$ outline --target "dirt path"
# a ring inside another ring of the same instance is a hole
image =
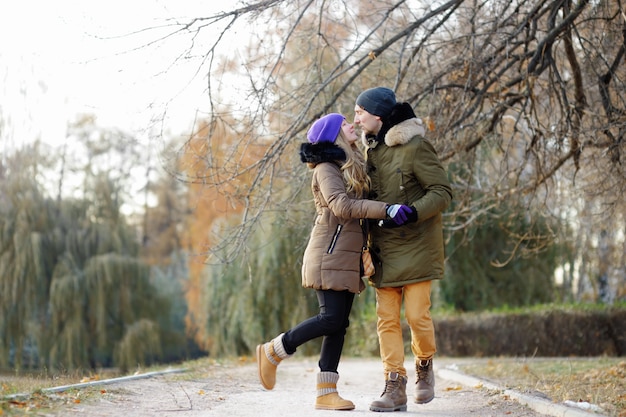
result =
[[[286,416],[309,417],[336,415],[340,414],[353,417],[389,415],[369,412],[369,403],[380,396],[384,385],[380,361],[376,359],[344,359],[340,365],[341,378],[338,385],[340,394],[355,403],[356,409],[352,411],[323,411],[314,409],[317,364],[314,359],[291,359],[282,363],[278,370],[276,387],[271,391],[264,390],[259,384],[254,363],[226,366],[216,365],[202,374],[192,373],[173,374],[134,380],[103,386],[100,393],[86,401],[71,405],[53,416],[79,416],[169,417],[232,416],[241,417]],[[548,414],[534,410],[512,395],[485,385],[481,386],[472,379],[455,378],[456,373],[450,369],[455,363],[450,359],[439,359],[434,362],[437,373],[436,397],[430,404],[417,405],[409,398],[407,413],[391,413],[391,415],[409,415],[459,417],[499,417],[503,416],[532,417],[551,415],[578,417],[591,414],[572,409],[568,411]],[[406,392],[412,397],[414,380],[410,380]]]

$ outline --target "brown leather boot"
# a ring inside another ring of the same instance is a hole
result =
[[[317,376],[317,396],[315,406],[316,409],[327,410],[351,410],[355,408],[355,406],[351,401],[346,400],[339,396],[336,386],[339,376],[337,373],[331,372],[320,372]]]
[[[370,408],[371,411],[384,412],[403,411],[407,411],[407,401],[406,390],[407,378],[398,374],[397,372],[390,372],[386,382],[384,391],[379,399],[371,403]]]
[[[432,359],[426,360],[421,360],[421,358],[416,366],[417,377],[415,395],[415,403],[424,404],[432,401],[435,395],[434,391],[435,385],[435,378],[433,368]]]
[[[274,388],[276,380],[276,373],[277,367],[282,360],[291,356],[284,349],[282,342],[282,338],[283,334],[281,334],[269,342],[256,346],[256,355],[258,367],[258,372],[260,381],[263,387],[269,390]]]

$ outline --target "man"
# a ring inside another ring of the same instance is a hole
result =
[[[452,192],[447,175],[431,143],[425,139],[425,128],[408,103],[397,103],[394,91],[384,87],[377,87],[363,91],[356,100],[354,124],[361,127],[363,141],[367,148],[369,172],[372,182],[370,199],[404,204],[412,208],[405,223],[400,226],[387,220],[370,229],[371,250],[380,260],[370,281],[376,292],[377,330],[386,383],[383,395],[369,406],[371,411],[407,411],[406,385],[408,380],[404,362],[405,358],[401,322],[401,310],[403,298],[405,316],[411,331],[411,348],[414,355],[417,377],[414,401],[419,404],[428,403],[434,398],[434,385],[433,358],[436,352],[434,328],[430,313],[431,280],[443,278],[444,246],[443,240],[442,213],[452,201]]]

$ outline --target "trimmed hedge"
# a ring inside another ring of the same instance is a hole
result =
[[[551,357],[586,356],[626,356],[626,305],[622,304],[613,307],[599,306],[575,306],[567,307],[543,306],[517,312],[485,313],[463,313],[440,316],[433,314],[438,350],[438,355],[454,357],[530,356]],[[346,337],[345,354],[357,356],[379,356],[379,350],[375,319],[350,328]],[[408,358],[412,355],[410,347],[410,330],[403,319],[404,348]]]
[[[439,356],[540,356],[544,357],[567,356],[626,356],[626,308],[622,307],[593,311],[555,309],[533,312],[507,313],[486,313],[468,314],[447,318],[434,318]],[[405,325],[405,342],[410,333]]]

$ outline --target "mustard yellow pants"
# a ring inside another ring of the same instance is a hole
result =
[[[416,363],[420,359],[430,359],[436,354],[436,346],[434,328],[430,312],[431,302],[430,298],[431,290],[431,281],[425,281],[400,287],[388,288],[376,288],[377,329],[380,347],[380,352],[386,380],[390,372],[397,372],[406,378],[407,374],[404,364],[405,360],[401,321],[401,309],[404,300],[404,315],[411,331],[411,347]]]

